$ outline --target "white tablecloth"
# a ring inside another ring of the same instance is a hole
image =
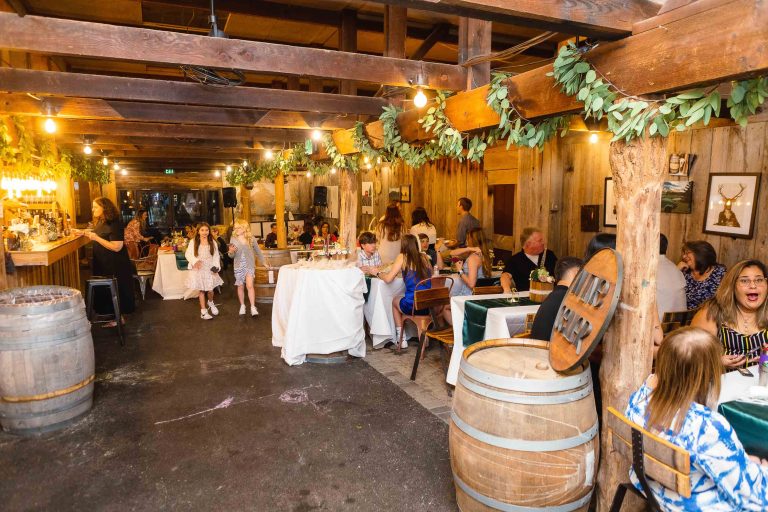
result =
[[[758,366],[754,365],[748,368],[755,377],[748,377],[741,375],[738,371],[728,372],[721,377],[721,391],[718,404],[738,399],[747,397],[749,387],[758,385]]]
[[[363,273],[356,267],[343,266],[343,262],[331,262],[315,263],[302,262],[295,264],[282,266],[275,292],[272,310],[272,345],[282,348],[282,358],[290,365],[303,364],[306,354],[327,354],[348,349],[350,356],[365,357],[365,340],[363,326],[363,311],[365,284]]]
[[[488,310],[484,340],[503,338],[508,338],[524,330],[526,316],[531,313],[535,313],[540,305],[530,305],[528,306],[514,306],[507,308],[492,308]],[[463,341],[462,334],[464,321],[465,305],[466,300],[482,300],[500,298],[509,298],[512,294],[492,294],[479,296],[460,296],[451,298],[451,312],[454,336],[454,345],[448,370],[446,380],[450,384],[455,385],[457,380],[459,368],[463,351]],[[519,292],[518,297],[527,297],[529,292]]]
[[[376,278],[371,279],[371,289],[364,307],[364,316],[369,326],[369,330],[372,341],[372,345],[376,347],[390,341],[395,331],[395,326],[392,308],[393,297],[404,294],[405,288],[403,279],[398,277],[390,283],[386,283],[380,279]]]
[[[177,299],[184,299],[196,296],[197,290],[188,290],[185,284],[187,271],[178,269],[176,263],[176,258],[174,252],[159,251],[156,265],[155,274],[152,285],[152,289],[163,297],[164,300]]]

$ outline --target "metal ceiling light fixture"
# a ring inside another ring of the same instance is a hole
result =
[[[48,100],[43,100],[42,103],[43,113],[46,117],[44,124],[44,128],[47,133],[52,134],[56,132],[57,128],[56,124],[53,118],[57,114],[57,110],[55,106]]]
[[[84,154],[89,155],[93,153],[92,143],[93,145],[93,137],[85,135],[84,138],[84,145],[83,150]]]
[[[239,71],[232,68],[225,73],[230,73],[233,77],[224,76],[221,71],[201,66],[189,65],[181,65],[180,67],[184,75],[204,85],[229,86],[237,86],[245,83],[245,75]],[[226,33],[218,28],[215,10],[214,0],[210,0],[210,8],[209,23],[211,28],[207,36],[218,38],[228,38]]]

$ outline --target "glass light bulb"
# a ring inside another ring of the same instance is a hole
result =
[[[91,146],[88,144],[86,144],[83,150],[86,155],[88,155],[92,154],[93,150]]]
[[[227,173],[231,172],[232,169],[231,165],[227,165],[226,168],[225,167]]]
[[[124,176],[125,175],[127,175],[127,170],[125,169],[121,169],[120,173]]]
[[[107,157],[103,157],[102,162],[103,165],[106,166],[109,164],[109,161]]]
[[[44,123],[44,128],[46,132],[51,134],[56,132],[57,128],[56,124],[52,118],[48,117],[47,117]]]
[[[598,142],[598,135],[595,133],[591,133],[589,139],[590,143],[594,144]]]
[[[337,170],[336,169],[335,167],[331,167],[330,172],[331,174],[335,174]]]
[[[113,166],[113,169],[116,171],[118,171],[120,168],[118,163],[116,161]]]
[[[314,129],[312,132],[311,136],[313,140],[318,141],[322,138],[322,132],[318,129]]]
[[[217,170],[214,172],[214,176],[218,178],[219,176],[220,178],[221,174],[219,170]]]
[[[264,154],[265,159],[271,160],[274,156],[274,154],[272,150],[267,149]]]
[[[311,172],[307,171],[306,176],[307,178],[311,178]]]
[[[420,88],[413,99],[414,104],[417,108],[421,108],[425,106],[427,103],[427,98],[426,96]]]

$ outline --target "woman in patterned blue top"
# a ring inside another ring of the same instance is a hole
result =
[[[689,241],[684,244],[682,251],[681,260],[678,264],[678,268],[682,271],[685,279],[685,291],[688,310],[698,309],[700,305],[714,296],[726,271],[724,266],[716,262],[717,257],[714,247],[706,241]]]
[[[717,339],[706,331],[693,327],[685,327],[670,334],[661,344],[656,361],[656,374],[649,377],[640,389],[631,396],[625,413],[629,419],[689,452],[691,465],[691,496],[687,498],[649,479],[650,488],[664,511],[691,511],[698,510],[710,512],[739,510],[758,511],[768,510],[768,462],[748,455],[725,418],[713,410],[720,392],[722,365],[721,360],[722,348]],[[630,477],[636,488],[641,489],[634,471],[630,469]]]

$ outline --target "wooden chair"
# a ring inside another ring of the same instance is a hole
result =
[[[442,313],[442,308],[450,304],[450,292],[454,283],[454,279],[450,277],[434,277],[423,280],[417,284],[417,288],[428,282],[431,288],[414,291],[414,311],[429,309],[429,315],[403,315],[403,325],[397,345],[396,350],[399,354],[405,330],[405,322],[410,321],[416,326],[418,335],[418,345],[411,375],[411,381],[415,379],[420,360],[425,356],[426,338],[429,334],[429,327],[437,325],[439,318]]]
[[[503,294],[503,288],[499,285],[492,285],[490,286],[476,286],[472,289],[473,295]]]
[[[532,331],[532,328],[536,313],[530,313],[526,315],[526,317],[524,326],[524,330],[521,332],[512,336],[512,338],[529,338]]]
[[[679,328],[690,324],[697,310],[669,312],[664,313],[661,324],[662,330],[665,335],[672,331]]]
[[[619,484],[615,493],[610,512],[620,512],[627,489],[646,501],[648,509],[658,512],[662,510],[649,488],[648,478],[652,479],[663,486],[687,498],[691,496],[690,465],[690,456],[689,452],[655,435],[633,422],[610,406],[608,412],[607,425],[611,448],[630,460],[645,495],[641,493],[629,482]]]

